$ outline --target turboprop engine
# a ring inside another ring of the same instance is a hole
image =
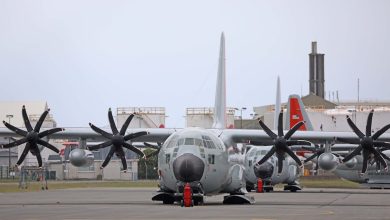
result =
[[[358,161],[356,158],[357,157],[354,157],[348,161],[344,163],[346,167],[351,168],[351,169],[355,167],[357,165]]]
[[[339,158],[335,155],[332,153],[328,152],[326,153],[322,153],[318,158],[318,164],[321,169],[328,171],[333,171],[338,166],[339,162]]]
[[[92,152],[88,150],[80,149],[75,149],[71,151],[69,155],[69,159],[72,165],[76,166],[77,167],[87,166],[91,166],[94,161],[94,156]]]

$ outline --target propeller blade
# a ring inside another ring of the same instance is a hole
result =
[[[147,147],[152,148],[158,150],[160,149],[160,147],[146,142],[144,142],[144,145]]]
[[[134,114],[132,114],[129,116],[128,117],[122,127],[120,131],[120,135],[123,135],[121,136],[125,135],[127,129],[134,116]]]
[[[305,122],[301,121],[299,122],[292,127],[294,128],[292,128],[286,133],[285,138],[286,140],[290,139],[291,136],[303,125],[305,124],[303,123]]]
[[[125,172],[127,169],[127,164],[125,156],[121,156],[120,158],[122,163],[123,169]]]
[[[282,110],[279,114],[278,121],[278,129],[277,127],[278,132],[278,136],[280,137],[284,135],[283,132],[283,112]]]
[[[306,141],[302,140],[288,140],[287,143],[288,146],[298,145],[302,145],[311,146],[311,142]]]
[[[270,130],[260,119],[259,122],[259,123],[262,128],[268,135],[269,136],[273,139],[274,139],[278,136]]]
[[[113,133],[115,135],[119,133],[114,121],[114,119],[112,113],[111,108],[109,108],[108,115],[110,126]]]
[[[126,141],[134,139],[138,137],[143,136],[148,134],[148,132],[142,131],[140,132],[133,133],[125,136],[124,135],[124,140]]]
[[[385,154],[381,152],[379,152],[382,156],[383,158],[389,161],[390,161],[390,158]]]
[[[51,128],[53,129],[46,130],[38,134],[38,137],[41,138],[45,137],[58,132],[63,131],[65,130],[62,128]]]
[[[111,159],[111,158],[113,155],[115,151],[115,148],[113,147],[112,146],[108,154],[107,155],[107,156],[104,161],[102,165],[101,164],[101,168],[103,168],[108,164]]]
[[[27,143],[21,155],[16,164],[17,164],[18,167],[24,160],[28,153],[30,148],[30,144],[28,143]]]
[[[305,159],[304,162],[305,163],[306,163],[312,160],[318,156],[318,153],[317,152],[315,153],[311,156]]]
[[[42,158],[40,153],[39,150],[36,150],[35,155],[37,159],[38,163],[38,167],[41,168],[42,166]]]
[[[363,149],[363,163],[362,172],[360,173],[365,173],[367,171],[368,159],[369,153],[368,151]]]
[[[339,141],[344,143],[353,144],[360,144],[360,140],[351,138],[346,138],[336,137],[336,141]]]
[[[369,114],[367,119],[366,130],[366,135],[367,137],[371,136],[371,135],[372,119],[374,111],[375,110],[371,110]]]
[[[27,136],[27,132],[16,127],[4,121],[3,120],[3,124],[10,130],[13,131],[17,134],[23,136]]]
[[[276,155],[278,159],[278,173],[279,175],[282,171],[283,167],[283,162],[284,158],[283,155],[278,154]]]
[[[359,138],[364,138],[364,134],[359,130],[355,124],[350,118],[351,117],[347,116],[347,121],[349,125],[351,128]]]
[[[108,141],[107,141],[103,143],[91,146],[88,147],[88,149],[92,151],[97,150],[101,148],[104,148],[109,146],[112,145],[112,141],[110,140]]]
[[[353,158],[353,157],[357,155],[361,152],[362,148],[362,146],[360,145],[355,149],[348,155],[342,160],[342,162],[346,162]]]
[[[387,149],[390,149],[390,143],[389,142],[375,141],[374,142],[374,146],[379,147],[383,147]]]
[[[28,132],[32,131],[33,129],[29,120],[26,110],[25,106],[23,104],[22,110],[22,114],[25,126]]]
[[[267,161],[275,152],[275,147],[272,147],[270,151],[268,152],[267,153],[257,164],[260,165]]]
[[[133,146],[127,143],[123,143],[123,147],[124,147],[136,153],[142,157],[144,156],[144,153],[140,150]]]
[[[262,141],[250,141],[250,144],[257,146],[270,146],[274,145],[274,141],[272,140],[266,140]]]
[[[300,166],[302,166],[302,163],[296,154],[287,147],[286,146],[285,151],[288,155],[289,154],[292,159]]]
[[[59,150],[54,146],[47,142],[43,140],[40,140],[40,139],[36,142],[39,144],[48,148],[53,151],[57,153],[59,153]]]
[[[377,150],[373,149],[372,153],[373,153],[378,164],[378,160],[383,166],[385,170],[387,168],[387,164],[383,157],[382,156]]]
[[[47,110],[43,112],[35,126],[34,130],[35,132],[39,132],[42,125],[46,117],[50,110],[49,108],[48,110]]]
[[[89,124],[92,129],[93,130],[97,133],[102,135],[104,137],[108,139],[111,139],[113,135],[97,127],[91,123],[89,123]]]
[[[390,124],[387,125],[383,127],[375,133],[372,137],[373,141],[374,140],[378,139],[381,135],[389,129],[390,129]]]
[[[4,148],[11,148],[22,144],[27,142],[28,141],[26,137],[15,141],[8,144],[4,144],[3,147]]]

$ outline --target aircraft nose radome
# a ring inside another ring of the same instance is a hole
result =
[[[273,173],[274,169],[273,165],[267,161],[267,162],[264,163],[260,165],[254,166],[254,172],[256,176],[257,177],[262,179],[266,179],[271,177]]]
[[[176,158],[173,163],[173,168],[174,174],[177,180],[185,182],[191,182],[198,181],[202,178],[204,170],[205,165],[203,161],[198,157],[193,155],[193,154],[186,153]]]

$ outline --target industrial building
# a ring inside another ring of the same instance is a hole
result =
[[[390,102],[360,101],[361,100],[347,102],[339,101],[338,97],[331,101],[325,99],[325,83],[324,56],[326,55],[317,52],[317,42],[312,42],[312,50],[309,56],[309,94],[301,98],[306,108],[307,113],[315,131],[351,131],[346,119],[347,114],[353,120],[360,129],[364,130],[366,126],[367,118],[370,111],[374,109],[373,123],[372,128],[374,132],[378,130],[390,122]],[[275,105],[266,105],[266,106],[253,107],[255,118],[260,118],[271,128],[276,129],[274,126],[274,117]],[[286,103],[283,103],[281,108],[286,109]],[[286,127],[286,122],[283,126]]]
[[[138,160],[136,154],[126,149],[125,150],[127,161],[127,172],[123,172],[120,160],[114,155],[110,163],[101,171],[100,166],[107,155],[109,150],[108,148],[101,149],[93,152],[95,160],[91,166],[85,167],[75,167],[69,161],[69,154],[73,149],[90,145],[99,144],[95,142],[87,142],[87,140],[60,140],[54,139],[49,142],[60,150],[60,156],[44,147],[41,152],[43,163],[46,170],[50,178],[59,180],[66,179],[87,179],[122,180],[138,180]],[[136,115],[129,127],[132,128],[161,128],[165,127],[165,108],[161,107],[121,107],[117,109],[116,123],[118,127],[121,127],[128,116],[133,113]],[[17,127],[25,127],[21,112],[23,104],[25,106],[33,127],[43,112],[48,109],[48,103],[41,101],[34,102],[0,102],[0,118]],[[0,149],[0,178],[9,178],[14,165],[26,145],[22,145],[15,148],[7,149]],[[29,153],[22,165],[26,167],[37,167],[37,159]],[[42,128],[52,128],[58,126],[50,113],[43,123]],[[2,138],[0,142],[4,144],[9,142],[8,138]],[[11,168],[9,171],[9,163]]]

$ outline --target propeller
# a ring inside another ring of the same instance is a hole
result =
[[[380,136],[390,128],[390,123],[379,130],[373,135],[371,135],[372,119],[374,111],[375,110],[371,110],[368,116],[367,120],[366,129],[366,133],[365,135],[360,131],[352,120],[347,115],[347,121],[349,125],[354,132],[359,138],[336,138],[338,141],[346,143],[360,145],[356,148],[348,155],[341,162],[346,162],[353,158],[354,156],[359,155],[362,151],[363,161],[362,174],[366,172],[370,154],[374,154],[373,155],[377,163],[381,164],[386,171],[388,166],[384,158],[383,154],[374,147],[380,147],[390,149],[390,143],[381,141],[376,141]]]
[[[278,122],[278,133],[277,135],[268,128],[263,122],[264,121],[259,120],[260,125],[267,134],[272,140],[264,141],[250,141],[254,145],[274,145],[271,149],[256,165],[260,165],[266,161],[275,153],[278,160],[278,174],[280,174],[282,170],[283,166],[283,161],[285,158],[285,154],[290,155],[292,159],[296,161],[299,166],[302,166],[302,162],[300,160],[288,146],[297,145],[311,145],[311,143],[307,141],[299,140],[290,140],[291,136],[305,123],[303,121],[299,122],[292,127],[285,135],[283,129],[283,112],[281,111],[279,115]]]
[[[156,149],[155,150],[155,151],[151,153],[150,154],[145,156],[146,160],[147,159],[156,155],[158,155],[162,146],[162,143],[157,142],[157,145],[149,144],[151,143],[144,142],[144,145],[150,148]]]
[[[376,164],[376,170],[379,171],[381,170],[381,166],[380,164],[373,154],[369,155],[373,158],[370,158],[369,161],[370,165]],[[389,149],[382,147],[378,149],[378,151],[382,156],[385,159],[389,161],[390,161],[390,159],[387,155],[382,152]]]
[[[10,124],[3,120],[4,125],[10,130],[23,137],[23,138],[2,146],[4,148],[11,148],[26,143],[25,147],[21,155],[16,164],[18,166],[23,162],[29,151],[37,158],[39,168],[42,167],[42,159],[39,148],[38,149],[38,144],[48,148],[54,152],[59,153],[59,150],[54,146],[42,139],[47,136],[64,130],[63,128],[54,128],[40,132],[40,129],[44,121],[50,110],[50,109],[43,112],[36,124],[34,128],[32,126],[28,117],[25,106],[23,104],[22,111],[22,115],[23,119],[26,129],[26,131],[18,128]]]
[[[314,154],[313,155],[307,158],[304,162],[305,163],[306,163],[314,159],[315,158],[319,159],[317,158],[322,154],[326,152],[326,146],[325,148],[322,144],[320,145],[315,145],[315,148],[302,147],[302,149],[309,151],[310,151]],[[338,157],[340,157],[340,155],[335,153],[331,153]],[[329,152],[331,152],[331,149],[329,149]]]
[[[314,154],[304,160],[304,163],[306,163],[314,159],[315,158],[317,158],[317,164],[316,171],[318,168],[318,157],[325,152],[325,148],[318,145],[315,145],[315,146],[314,150],[313,148],[303,147],[301,148],[307,151],[310,151]]]
[[[120,131],[116,127],[112,113],[111,108],[109,108],[108,113],[108,117],[110,125],[112,132],[111,134],[97,127],[91,123],[89,123],[90,127],[97,133],[109,140],[107,141],[93,146],[87,147],[91,150],[96,150],[110,146],[111,146],[110,150],[101,167],[102,170],[109,162],[114,153],[121,159],[124,171],[128,170],[127,169],[127,165],[124,151],[122,147],[130,150],[134,152],[142,157],[144,156],[143,152],[138,149],[125,141],[128,141],[144,135],[148,135],[148,132],[143,131],[125,135],[127,129],[130,123],[134,116],[134,114],[129,115],[122,127]]]

